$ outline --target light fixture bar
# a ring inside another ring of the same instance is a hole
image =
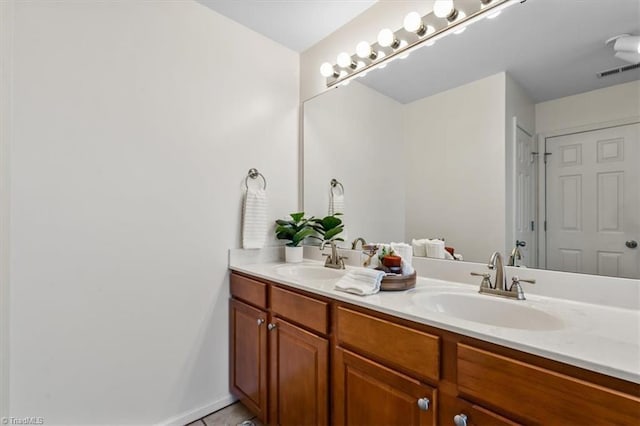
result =
[[[346,83],[353,78],[376,68],[383,67],[388,62],[399,57],[406,57],[410,52],[426,45],[431,45],[437,40],[451,33],[459,33],[472,23],[489,16],[495,16],[503,9],[516,3],[527,1],[525,0],[438,0],[436,2],[451,3],[452,11],[450,15],[443,17],[437,17],[433,11],[421,17],[422,24],[417,25],[418,31],[409,31],[403,27],[392,33],[393,37],[388,34],[384,34],[382,46],[379,41],[370,44],[371,55],[351,54],[351,64],[357,64],[354,66],[345,67],[324,62],[322,75],[326,77],[326,87],[331,87]],[[359,51],[368,50],[359,45]],[[412,28],[411,24],[408,28]]]

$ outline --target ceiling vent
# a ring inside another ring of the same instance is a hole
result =
[[[600,78],[612,75],[618,74],[623,72],[632,70],[640,68],[640,63],[635,64],[627,65],[626,66],[615,68],[600,72],[596,74],[598,78]]]

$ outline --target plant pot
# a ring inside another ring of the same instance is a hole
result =
[[[299,263],[303,261],[303,247],[299,246],[295,247],[285,246],[285,259],[286,263]]]

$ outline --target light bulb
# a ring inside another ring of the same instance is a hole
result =
[[[346,68],[351,67],[353,66],[353,62],[349,54],[345,52],[341,52],[337,57],[337,63],[339,67]]]
[[[332,64],[328,62],[326,62],[322,64],[320,68],[320,72],[322,76],[327,77],[335,76],[336,73],[334,68]]]
[[[360,58],[364,59],[369,58],[374,60],[376,56],[374,52],[372,52],[371,46],[368,42],[364,41],[362,41],[356,45],[356,53]]]
[[[433,8],[433,12],[437,18],[447,18],[455,11],[454,4],[453,0],[436,0]]]
[[[424,25],[420,14],[414,11],[407,14],[404,19],[404,25],[403,23],[404,28],[407,32],[411,32],[416,33],[423,32],[424,28]]]
[[[390,29],[385,28],[379,32],[377,40],[381,47],[388,47],[393,45],[397,43],[397,42],[393,33]]]

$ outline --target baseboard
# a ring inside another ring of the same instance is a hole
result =
[[[158,423],[157,426],[184,426],[205,416],[215,411],[217,411],[235,402],[237,400],[231,394],[214,402],[198,408],[189,412],[185,412],[161,422]]]

